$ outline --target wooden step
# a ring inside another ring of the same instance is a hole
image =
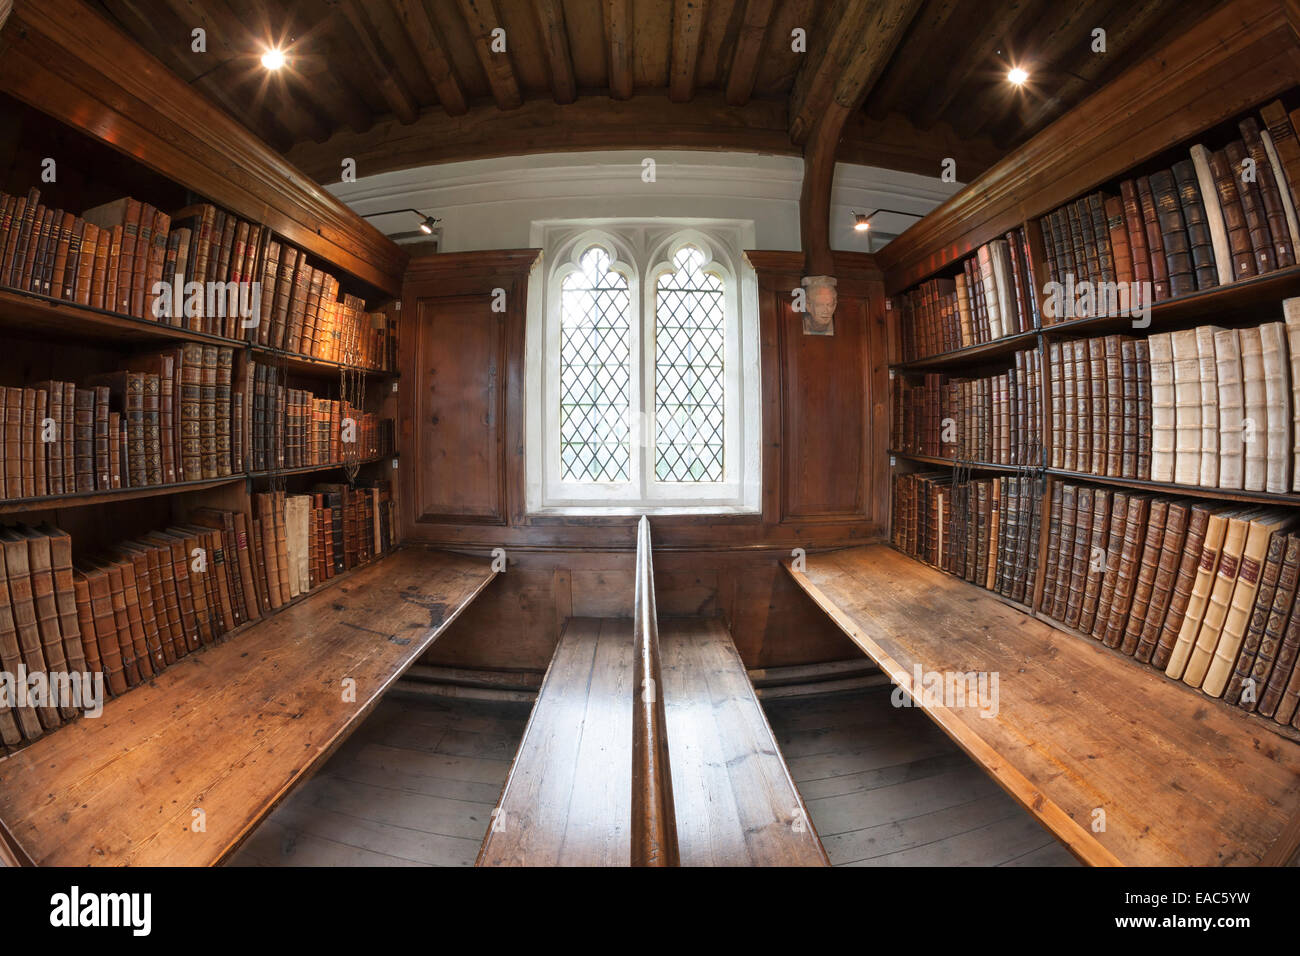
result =
[[[446,552],[401,550],[326,587],[222,643],[189,654],[147,683],[107,702],[100,718],[84,717],[0,761],[0,821],[27,860],[44,865],[208,865],[224,861],[288,792],[308,775],[358,726],[391,684],[417,659],[495,576],[487,561]],[[344,679],[354,680],[354,693],[344,695]]]

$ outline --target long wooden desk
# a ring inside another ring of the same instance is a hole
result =
[[[1300,746],[1268,731],[1246,716],[1085,639],[1061,631],[1008,606],[984,590],[919,563],[883,544],[807,557],[804,572],[786,568],[810,596],[895,683],[911,692],[916,672],[998,673],[997,715],[983,718],[979,708],[920,702],[927,714],[999,783],[1086,863],[1097,865],[1225,865],[1287,862],[1300,840]]]
[[[487,561],[443,552],[404,550],[353,573],[218,644],[186,656],[150,682],[106,703],[102,717],[80,719],[0,761],[0,820],[31,862],[44,865],[196,865],[221,863],[297,783],[308,776],[371,710],[385,690],[416,660],[495,576]]]

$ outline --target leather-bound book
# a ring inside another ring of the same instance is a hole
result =
[[[1282,302],[1285,328],[1287,338],[1291,392],[1292,434],[1292,479],[1291,490],[1300,492],[1300,298],[1288,298]]]
[[[1151,174],[1149,181],[1156,208],[1157,220],[1167,269],[1169,294],[1173,296],[1186,294],[1197,289],[1189,237],[1177,186],[1172,171],[1162,170]]]
[[[1151,662],[1172,599],[1174,586],[1187,536],[1187,525],[1190,512],[1190,504],[1171,500],[1166,506],[1165,526],[1161,541],[1159,558],[1155,565],[1151,580],[1150,594],[1142,627],[1134,652],[1135,659],[1145,663]],[[1147,570],[1145,563],[1139,573],[1139,586]]]
[[[94,445],[94,390],[74,387],[72,391],[73,419],[73,473],[74,481],[73,488],[78,494],[95,490]]]
[[[176,645],[178,657],[198,649],[202,644],[200,624],[197,614],[190,569],[191,555],[187,552],[184,539],[161,532],[150,532],[142,540],[146,543],[163,550],[160,559],[166,566],[162,569],[163,577],[169,580],[175,591],[178,619],[182,637]]]
[[[988,531],[983,558],[976,583],[992,591],[996,578],[996,567],[999,537],[1001,528],[1001,487],[1000,479],[994,479],[989,482],[988,501]]]
[[[262,493],[256,496],[262,542],[263,559],[267,586],[267,594],[271,609],[278,609],[285,602],[282,596],[281,575],[277,543],[274,494]]]
[[[62,382],[47,380],[36,384],[38,405],[42,403],[41,395],[44,394],[44,411],[38,411],[38,419],[43,421],[47,418],[55,422],[56,436],[54,441],[43,441],[43,426],[37,430],[36,436],[38,443],[36,450],[38,462],[43,462],[46,483],[46,487],[40,494],[63,495],[64,488],[62,450],[63,444],[57,433],[64,419]]]
[[[29,551],[32,555],[33,567],[45,563],[44,554],[36,555],[37,549],[49,551],[48,563],[53,581],[53,591],[65,661],[72,672],[86,672],[87,660],[78,623],[73,582],[71,538],[67,533],[47,523],[43,523],[35,528],[35,536],[29,536]]]
[[[1248,662],[1249,666],[1241,691],[1236,701],[1241,708],[1252,712],[1264,706],[1263,716],[1272,716],[1286,683],[1285,674],[1274,680],[1275,664],[1281,664],[1280,670],[1285,670],[1294,659],[1296,644],[1294,640],[1287,651],[1287,638],[1293,634],[1300,640],[1300,626],[1291,631],[1288,625],[1300,625],[1300,619],[1292,613],[1297,597],[1297,584],[1300,579],[1300,534],[1292,534],[1287,537],[1282,565],[1265,626],[1253,659]],[[1267,692],[1271,684],[1273,688],[1272,696]]]
[[[1296,660],[1300,653],[1300,615],[1293,610],[1286,625],[1282,639],[1276,648],[1267,679],[1254,710],[1263,717],[1271,717],[1283,724],[1288,723],[1295,705],[1294,695],[1296,690],[1294,676]]]
[[[78,631],[81,636],[83,649],[86,659],[86,672],[92,675],[105,673],[94,627],[88,580],[79,570],[73,570],[73,592]]]
[[[280,572],[279,583],[282,602],[287,604],[290,600],[289,583],[287,572],[288,553],[287,548],[287,530],[285,522],[285,495],[283,491],[273,492],[274,500],[273,515],[278,568]]]
[[[1218,479],[1219,424],[1218,403],[1217,360],[1214,342],[1215,333],[1223,330],[1216,326],[1200,326],[1195,329],[1196,347],[1198,359],[1200,392],[1200,462],[1199,475],[1194,483],[1206,487],[1215,487]]]
[[[1206,289],[1215,287],[1219,284],[1215,253],[1215,246],[1195,164],[1190,158],[1175,163],[1171,171],[1176,184],[1178,198],[1186,229],[1196,289]]]
[[[1143,495],[1129,495],[1119,565],[1108,613],[1106,626],[1102,639],[1107,646],[1118,648],[1122,643],[1126,623],[1131,607],[1136,581],[1138,564],[1143,549],[1151,499]]]
[[[31,430],[27,432],[29,443],[29,454],[33,462],[34,482],[33,494],[38,497],[43,497],[49,494],[47,466],[47,443],[43,439],[44,423],[48,416],[48,390],[38,387],[31,389],[33,397],[33,422]]]
[[[1144,628],[1151,602],[1156,572],[1161,558],[1169,503],[1168,499],[1154,499],[1149,502],[1144,539],[1136,569],[1136,578],[1132,587],[1132,596],[1127,618],[1122,627],[1119,649],[1126,655],[1134,655]]]
[[[1086,203],[1091,220],[1093,238],[1095,245],[1101,280],[1107,282],[1114,282],[1117,278],[1116,268],[1111,244],[1105,205],[1106,198],[1103,193],[1097,192],[1090,195],[1081,202]]]
[[[1151,187],[1149,177],[1142,176],[1137,179],[1136,185],[1146,237],[1151,267],[1152,297],[1154,301],[1162,301],[1170,296],[1169,283],[1168,262],[1166,258],[1155,197]]]
[[[1254,117],[1247,117],[1238,123],[1246,150],[1255,165],[1255,180],[1271,240],[1272,260],[1276,269],[1296,265],[1295,251],[1287,218],[1287,214],[1273,169],[1272,162],[1264,144],[1260,129]]]
[[[1257,429],[1265,427],[1267,452],[1265,468],[1265,490],[1271,493],[1285,493],[1290,489],[1293,448],[1290,369],[1286,328],[1282,322],[1263,323],[1258,329],[1261,345],[1266,412],[1265,421],[1257,423]]]
[[[241,512],[236,512],[233,516],[235,529],[238,564],[248,612],[250,619],[260,619],[269,608],[269,604],[261,577],[254,573],[255,557],[251,535],[249,518]]]
[[[35,617],[44,663],[51,674],[67,673],[71,668],[67,658],[61,632],[60,612],[57,601],[50,541],[44,534],[23,524],[13,529],[6,529],[3,533],[6,549],[12,547],[25,548],[28,573],[30,577],[31,602]],[[76,716],[77,710],[68,700],[58,705],[61,716],[66,720]],[[13,573],[14,565],[7,562],[9,572]],[[79,670],[84,670],[84,661],[80,661]],[[25,556],[17,555],[20,562]]]
[[[209,561],[208,573],[203,576],[209,602],[209,616],[213,623],[214,638],[218,638],[235,628],[239,623],[234,603],[222,533],[217,529],[194,525],[186,525],[181,527],[186,533],[193,532],[208,555]]]
[[[85,562],[87,566],[102,569],[107,577],[113,617],[123,664],[124,676],[128,687],[134,687],[150,675],[147,660],[141,661],[142,656],[147,658],[147,650],[144,645],[142,631],[137,631],[137,625],[132,621],[125,591],[125,580],[120,566],[110,562],[95,560]]]
[[[31,666],[33,651],[28,648],[28,641],[34,641],[34,654],[40,657],[40,645],[38,636],[20,625],[19,616],[8,579],[4,549],[0,547],[0,669],[9,674],[16,674],[21,666],[32,672],[44,672],[43,659],[35,667]],[[28,704],[19,707],[15,700],[12,715],[26,740],[34,740],[40,737],[46,728],[59,725],[59,717],[51,707],[38,709]],[[12,588],[21,594],[24,583],[16,573]],[[30,606],[30,581],[25,585],[28,595],[27,602]]]
[[[1117,491],[1112,494],[1108,541],[1103,560],[1103,572],[1099,589],[1096,613],[1091,634],[1099,640],[1104,639],[1113,601],[1122,557],[1129,504],[1129,494]]]
[[[1017,321],[1017,328],[1021,333],[1034,329],[1034,323],[1028,288],[1033,279],[1027,272],[1027,266],[1024,251],[1024,233],[1019,229],[1007,232],[1004,237],[1010,270],[1012,295]],[[337,304],[328,300],[322,300],[327,309]],[[336,284],[336,280],[331,279],[331,285]],[[327,311],[331,316],[333,311]]]
[[[4,577],[8,587],[0,583],[0,590],[7,590],[8,601],[22,661],[29,675],[64,669],[63,651],[57,633],[51,638],[42,632],[36,600],[37,592],[33,579],[26,538],[11,529],[2,529],[0,533],[0,552],[3,556]],[[62,724],[62,717],[54,706],[43,706],[35,708],[41,724],[47,731]],[[47,651],[53,652],[56,660],[50,661],[46,655]]]
[[[218,350],[216,346],[203,346],[201,350],[200,387],[199,432],[200,463],[203,478],[208,479],[219,477],[216,430],[216,405]]]
[[[1037,221],[1039,235],[1041,236],[1047,271],[1048,281],[1063,282],[1064,271],[1057,259],[1056,245],[1052,233],[1054,225],[1050,214],[1041,218]]]
[[[109,296],[109,263],[114,241],[116,237],[113,230],[107,230],[97,227],[97,231],[89,305],[98,309],[106,309],[111,300]]]
[[[1106,336],[1103,341],[1106,381],[1106,406],[1107,412],[1106,433],[1107,437],[1105,474],[1109,477],[1120,477],[1122,473],[1122,460],[1124,433],[1125,392],[1122,353],[1123,337],[1116,335]]]
[[[15,252],[27,211],[27,198],[15,197],[11,212],[6,215],[7,226],[0,238],[0,285],[12,287],[14,283],[12,277]]]
[[[287,351],[298,352],[301,341],[301,335],[306,312],[307,301],[315,270],[308,264],[305,255],[299,257],[297,272],[294,283],[284,347]]]
[[[285,339],[285,330],[288,323],[299,259],[302,254],[295,248],[287,245],[282,245],[278,274],[274,313],[270,317],[265,334],[259,329],[260,344],[276,348],[283,348]]]
[[[1084,582],[1084,588],[1077,628],[1084,633],[1092,633],[1096,617],[1101,587],[1106,567],[1105,550],[1109,540],[1112,503],[1110,489],[1093,489],[1093,509],[1090,521],[1090,533]]]
[[[1092,462],[1092,428],[1091,364],[1088,355],[1088,345],[1086,340],[1078,339],[1070,343],[1065,355],[1073,359],[1075,400],[1069,420],[1074,427],[1076,464],[1078,471],[1088,471]]]
[[[965,272],[955,277],[955,289],[957,297],[958,324],[960,347],[964,348],[974,344],[973,329],[971,321],[970,301]]]
[[[142,487],[148,484],[148,457],[146,453],[145,418],[145,375],[137,372],[119,371],[88,376],[85,381],[88,385],[105,387],[109,396],[109,409],[122,414],[127,429],[128,457],[126,462],[129,487]]]
[[[1170,648],[1165,669],[1166,675],[1175,680],[1182,678],[1204,617],[1218,567],[1229,519],[1239,513],[1221,510],[1211,510],[1208,515],[1200,556],[1191,586],[1178,619],[1177,635],[1169,644]],[[1173,619],[1173,606],[1167,621],[1160,645],[1164,646]],[[1175,585],[1176,601],[1184,583],[1181,568],[1180,579]]]
[[[1219,150],[1210,154],[1210,168],[1213,176],[1220,207],[1224,218],[1233,270],[1234,280],[1256,275],[1258,271],[1238,183],[1237,172],[1225,150]]]
[[[1081,277],[1081,272],[1075,261],[1073,245],[1071,239],[1067,212],[1065,207],[1061,207],[1049,214],[1052,236],[1058,264],[1061,270],[1057,280],[1064,282],[1067,275],[1074,275],[1077,282]]]
[[[169,546],[155,541],[131,541],[122,543],[119,547],[144,553],[149,567],[151,590],[155,604],[155,614],[165,662],[170,665],[188,653],[185,637],[185,626],[181,617],[178,591],[175,584],[173,563]]]
[[[1201,662],[1204,647],[1210,646],[1209,657],[1201,682],[1201,689],[1211,697],[1220,697],[1224,691],[1240,650],[1255,602],[1270,541],[1273,535],[1294,523],[1292,516],[1276,512],[1253,519],[1249,524],[1240,560],[1238,573],[1218,634],[1209,633],[1211,621],[1209,611],[1203,629],[1205,640],[1199,639],[1188,666],[1189,673]],[[1216,594],[1212,596],[1212,605],[1219,590],[1216,585]],[[1220,609],[1215,605],[1214,609],[1216,618]]]
[[[160,593],[155,597],[152,574],[145,549],[119,546],[110,554],[113,560],[120,563],[129,615],[132,619],[133,627],[138,623],[144,643],[145,654],[144,659],[153,674],[160,673],[169,663],[164,652],[158,617],[162,604]]]
[[[1177,396],[1172,334],[1165,332],[1152,335],[1148,340],[1151,371],[1152,431],[1152,455],[1150,480],[1167,483],[1174,482],[1177,450]]]
[[[1078,454],[1078,424],[1076,420],[1077,410],[1077,365],[1074,359],[1072,343],[1064,343],[1061,348],[1059,369],[1063,382],[1062,390],[1063,400],[1063,468],[1068,471],[1077,471],[1079,467]]]
[[[81,305],[88,306],[92,305],[92,290],[100,231],[96,225],[81,220],[80,233],[80,251],[74,275],[72,300]]]
[[[174,357],[170,352],[158,354],[131,357],[124,364],[127,369],[143,374],[143,392],[147,481],[151,484],[177,482],[174,398],[175,394],[174,371]]]
[[[1112,262],[1117,281],[1127,284],[1134,280],[1133,264],[1128,232],[1125,221],[1123,201],[1121,197],[1111,196],[1104,199],[1104,210],[1107,234],[1109,239],[1112,256]]]
[[[20,438],[21,474],[22,497],[31,498],[36,496],[36,483],[33,450],[33,439],[37,436],[36,427],[36,390],[31,388],[14,389],[18,393],[19,411],[21,426]]]
[[[1138,374],[1136,344],[1133,339],[1126,339],[1121,343],[1122,397],[1123,419],[1121,476],[1127,478],[1137,478],[1138,402]]]
[[[1195,485],[1200,481],[1201,401],[1200,365],[1196,329],[1176,331],[1171,335],[1175,401],[1175,444],[1174,481],[1179,484]]]
[[[1235,490],[1243,488],[1245,473],[1244,419],[1246,415],[1246,407],[1242,365],[1240,357],[1240,337],[1237,329],[1228,329],[1216,333],[1214,338],[1217,370],[1219,434],[1219,474],[1217,486],[1223,489]]]
[[[1048,363],[1051,421],[1050,426],[1051,447],[1050,454],[1050,465],[1055,469],[1064,469],[1064,426],[1065,410],[1061,343],[1052,340],[1048,345]]]
[[[1136,380],[1136,478],[1148,480],[1150,475],[1152,452],[1152,427],[1151,373],[1148,342],[1144,339],[1137,339],[1134,343]]]
[[[266,342],[265,332],[275,311],[279,285],[281,245],[277,240],[269,239],[266,244],[261,276],[262,292],[257,323],[244,330],[248,341],[257,344]]]
[[[979,272],[988,319],[989,333],[991,340],[1004,336],[1003,321],[1000,309],[1001,301],[997,284],[998,280],[993,264],[992,251],[988,243],[978,248],[977,255]]]
[[[52,225],[51,250],[48,258],[49,266],[48,271],[49,281],[47,294],[55,298],[66,298],[64,280],[71,248],[72,229],[76,218],[71,212],[57,211]]]
[[[1251,680],[1251,673],[1258,658],[1259,646],[1272,613],[1287,549],[1293,537],[1278,530],[1271,536],[1259,580],[1259,586],[1232,673],[1222,696],[1227,703],[1239,704],[1249,681],[1250,690],[1246,694],[1252,702],[1257,701],[1261,687]],[[1293,600],[1295,583],[1293,576],[1290,586]],[[1234,592],[1234,608],[1237,596]]]
[[[1062,221],[1065,227],[1065,237],[1070,247],[1076,282],[1092,280],[1092,276],[1077,203],[1072,203],[1063,207],[1063,216]]]
[[[1280,165],[1289,188],[1293,204],[1300,209],[1300,142],[1285,109],[1277,99],[1260,108],[1260,113],[1280,161]]]
[[[1248,178],[1243,175],[1247,158],[1245,144],[1238,140],[1228,144],[1225,151],[1230,166],[1236,175],[1236,184],[1243,210],[1257,274],[1263,274],[1277,269],[1273,240],[1258,180],[1258,170],[1255,178]]]
[[[1262,336],[1259,328],[1245,328],[1238,331],[1242,376],[1242,386],[1245,404],[1244,411],[1242,441],[1244,448],[1243,488],[1252,491],[1264,491],[1266,487],[1269,455],[1268,438],[1268,396],[1265,373]]]
[[[115,612],[117,605],[117,588],[120,580],[122,601],[132,645],[133,669],[141,682],[154,676],[153,653],[145,631],[138,587],[133,562],[119,557],[115,560],[106,560],[102,562],[109,570],[110,581],[115,589]]]
[[[231,426],[231,384],[233,372],[233,349],[226,347],[211,348],[211,356],[214,360],[214,366],[210,373],[214,378],[214,440],[216,477],[228,477],[232,472]],[[209,351],[205,347],[205,364],[209,357]]]
[[[75,567],[87,580],[96,641],[104,668],[106,681],[112,694],[119,695],[127,690],[128,684],[124,671],[123,639],[130,646],[129,633],[124,636],[119,632],[118,623],[114,610],[110,577],[105,569],[91,565],[80,564]]]
[[[95,484],[97,490],[107,490],[112,488],[112,459],[111,450],[116,437],[111,431],[109,404],[111,395],[107,386],[95,386],[88,389],[93,395],[94,416],[93,420]]]
[[[1077,627],[1081,611],[1090,563],[1089,544],[1090,546],[1093,515],[1093,489],[1087,486],[1079,486],[1075,494],[1074,518],[1069,543],[1065,539],[1065,528],[1062,529],[1062,545],[1071,548],[1070,568],[1066,598],[1063,615],[1060,619],[1072,627]]]
[[[1240,511],[1229,518],[1215,574],[1211,584],[1200,627],[1191,641],[1182,680],[1190,686],[1200,688],[1229,610],[1232,593],[1237,584],[1251,522],[1263,514],[1258,510]]]

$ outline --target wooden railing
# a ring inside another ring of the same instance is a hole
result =
[[[634,692],[632,768],[632,831],[631,862],[633,866],[680,866],[661,678],[650,530],[648,518],[642,515],[638,529],[634,614],[635,687]]]

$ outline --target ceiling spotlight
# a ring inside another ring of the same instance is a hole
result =
[[[400,214],[410,212],[421,218],[418,229],[426,235],[432,235],[436,224],[442,220],[412,208],[401,209],[363,214],[363,218],[367,218]]]
[[[1021,86],[1028,80],[1028,73],[1023,69],[1019,67],[1014,67],[1008,71],[1007,78],[1014,86]]]
[[[433,233],[435,225],[439,220],[431,216],[426,216],[419,226],[420,230],[425,234],[430,235]]]
[[[871,227],[869,217],[867,214],[854,213],[855,220],[854,229],[856,231],[863,232],[868,231]]]
[[[285,57],[282,51],[277,48],[271,48],[264,53],[261,58],[261,62],[265,69],[274,71],[280,69],[285,64]]]

